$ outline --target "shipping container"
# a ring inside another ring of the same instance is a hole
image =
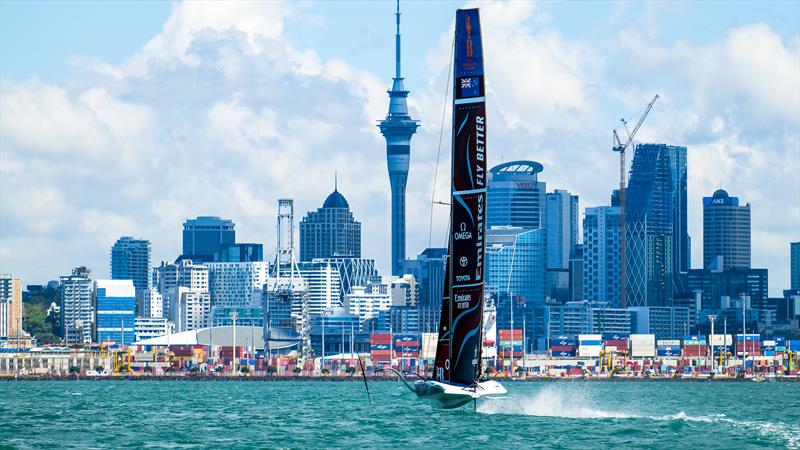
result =
[[[722,334],[715,334],[710,337],[711,344],[715,346],[729,346],[733,345],[733,336],[729,334],[726,335]]]
[[[392,335],[388,333],[374,333],[370,335],[370,344],[391,344],[392,340]]]
[[[575,355],[575,351],[574,349],[570,351],[553,351],[552,354],[553,357],[574,357]]]
[[[665,348],[658,348],[657,351],[657,356],[662,357],[680,356],[682,354],[681,353],[680,349],[676,350],[675,351],[672,347],[669,347]]]
[[[382,350],[389,351],[391,350],[391,345],[390,343],[387,343],[383,344],[371,344],[370,349],[373,351],[378,351]]]
[[[607,341],[620,341],[618,340],[627,341],[629,338],[629,334],[621,333],[606,333],[602,334],[602,340]]]
[[[589,357],[594,358],[599,357],[602,350],[602,346],[589,346],[581,345],[578,350],[578,356],[583,357]]]
[[[748,341],[746,342],[755,341],[760,341],[760,335],[758,334],[737,334],[736,337],[737,342],[742,341]]]
[[[800,351],[800,340],[789,340],[787,346],[788,350],[792,352],[796,352]]]
[[[578,338],[579,342],[590,341],[601,341],[603,340],[602,335],[598,334],[585,334],[583,335],[578,335]]]
[[[625,348],[626,350],[628,347],[628,342],[627,338],[622,340],[604,340],[603,342],[604,346],[609,347]]]
[[[500,340],[521,340],[523,335],[523,329],[514,329],[512,334],[512,330],[508,329],[502,329],[498,331],[498,335]],[[513,338],[512,336],[513,333]]]
[[[573,351],[577,348],[573,345],[554,345],[550,347],[551,350],[556,351]]]
[[[675,339],[671,339],[669,340],[657,340],[657,344],[659,347],[666,346],[680,346],[681,344],[680,340]]]

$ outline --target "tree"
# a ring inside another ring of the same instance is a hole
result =
[[[50,344],[60,342],[60,339],[54,335],[52,321],[48,323],[48,317],[44,308],[39,303],[30,303],[25,305],[25,319],[23,322],[23,329],[37,338],[40,344]]]

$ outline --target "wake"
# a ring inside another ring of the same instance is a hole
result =
[[[679,421],[691,423],[721,424],[747,435],[757,434],[767,439],[779,441],[790,448],[800,448],[800,432],[787,424],[779,422],[760,421],[732,418],[724,414],[690,415],[681,410],[675,414],[655,415],[642,415],[629,412],[607,410],[596,407],[585,392],[567,392],[548,386],[534,395],[516,395],[498,399],[488,398],[478,405],[477,412],[485,414],[498,414],[577,419],[595,419],[599,420],[628,419],[664,422]]]

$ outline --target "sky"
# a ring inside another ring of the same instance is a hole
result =
[[[152,265],[180,254],[182,221],[198,215],[217,215],[234,220],[239,242],[264,242],[266,254],[274,254],[277,198],[294,198],[297,219],[322,205],[338,173],[338,185],[362,227],[362,256],[375,259],[382,274],[389,271],[389,188],[384,141],[375,124],[386,115],[394,58],[394,2],[297,2],[57,2],[8,0],[0,2],[0,272],[21,276],[25,283],[40,283],[69,273],[73,266],[88,265],[96,278],[108,277],[110,247],[119,236],[129,235],[152,240]],[[490,165],[518,158],[542,162],[548,190],[565,189],[580,196],[581,208],[605,205],[618,181],[618,158],[611,150],[611,132],[623,118],[636,121],[654,94],[660,97],[636,139],[688,147],[689,215],[693,268],[702,266],[702,198],[721,186],[753,207],[752,267],[769,268],[772,297],[789,287],[789,241],[800,241],[800,2],[422,2],[402,2],[403,68],[411,115],[422,124],[412,140],[412,161],[407,190],[408,256],[413,257],[429,245],[443,246],[448,212],[430,200],[447,200],[447,178],[441,175],[433,186],[440,130],[450,119],[445,97],[455,8],[481,7],[486,60]],[[449,167],[449,138],[444,139],[438,164],[439,175]]]

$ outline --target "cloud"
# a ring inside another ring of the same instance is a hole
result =
[[[159,33],[121,65],[85,59],[86,76],[70,83],[49,84],[36,80],[0,80],[0,265],[3,271],[18,273],[35,282],[67,273],[74,264],[90,264],[96,277],[105,277],[109,248],[118,236],[133,235],[153,240],[153,263],[179,255],[182,220],[197,215],[219,215],[236,221],[238,241],[263,242],[269,255],[274,244],[276,199],[295,198],[296,220],[320,206],[333,187],[333,171],[339,171],[339,188],[362,224],[364,257],[375,258],[384,274],[389,270],[389,196],[384,141],[375,125],[386,113],[388,79],[338,58],[321,57],[314,49],[298,48],[287,36],[288,23],[310,26],[307,3],[257,2],[233,3],[220,8],[215,3],[178,2]],[[621,116],[637,115],[656,91],[662,95],[639,138],[689,146],[690,216],[695,262],[702,253],[700,197],[711,193],[721,181],[734,194],[754,204],[754,265],[770,267],[773,293],[784,287],[786,259],[780,253],[788,240],[797,240],[800,203],[797,181],[800,84],[797,40],[786,43],[764,24],[735,27],[714,43],[664,42],[660,34],[630,27],[600,43],[567,37],[553,26],[552,15],[531,1],[480,4],[486,44],[490,164],[513,159],[535,159],[546,166],[542,176],[549,189],[565,188],[581,196],[581,207],[605,204],[618,179],[617,157],[611,151],[610,130]],[[412,162],[407,193],[408,255],[413,256],[430,243],[442,246],[448,219],[447,209],[430,204],[443,111],[446,119],[436,182],[436,200],[447,201],[450,145],[449,108],[445,102],[453,22],[443,26],[427,55],[425,73],[406,74],[427,81],[408,97],[412,116],[422,123],[412,142]],[[774,221],[774,211],[786,211],[790,204],[787,219]]]

